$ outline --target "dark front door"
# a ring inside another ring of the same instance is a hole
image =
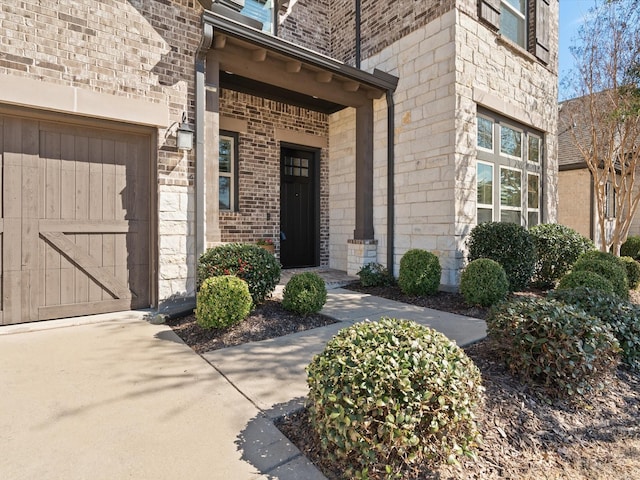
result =
[[[281,152],[281,229],[280,260],[284,268],[317,266],[319,262],[318,211],[319,204],[317,183],[318,153],[314,151],[282,147]]]

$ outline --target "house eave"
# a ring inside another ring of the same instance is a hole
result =
[[[372,74],[345,64],[339,61],[309,49],[297,45],[221,15],[213,11],[207,10],[203,14],[203,22],[212,26],[217,34],[223,34],[250,44],[258,48],[264,48],[271,52],[301,63],[317,70],[329,72],[337,76],[363,85],[377,93],[377,98],[381,98],[387,91],[395,91],[398,83],[398,78],[387,73],[376,70]]]

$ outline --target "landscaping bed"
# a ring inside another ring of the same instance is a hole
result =
[[[434,472],[421,467],[403,477],[409,479],[589,479],[640,478],[640,377],[620,368],[615,376],[607,379],[604,393],[587,399],[574,406],[543,401],[536,391],[520,383],[508,373],[487,341],[482,341],[464,349],[480,369],[486,390],[485,403],[478,413],[478,425],[484,440],[478,451],[478,461],[466,460],[459,466],[444,465]],[[197,352],[201,352],[279,336],[333,323],[331,318],[321,315],[299,316],[282,309],[278,300],[269,300],[238,325],[222,330],[207,331],[198,327],[193,316],[168,322],[178,335]],[[319,440],[309,425],[305,410],[281,419],[278,426],[293,443],[331,479],[343,478],[341,466],[322,457]],[[396,287],[362,287],[356,283],[347,288],[408,303],[485,319],[489,309],[466,306],[460,295],[441,292],[429,297],[412,297],[403,295]],[[540,296],[542,292],[530,291],[517,295]],[[630,299],[638,303],[640,295],[632,290]]]

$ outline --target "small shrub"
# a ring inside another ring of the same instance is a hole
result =
[[[505,298],[509,290],[509,284],[504,270],[500,264],[490,259],[481,258],[473,261],[468,265],[461,275],[460,288],[461,293],[468,304],[473,305],[490,306]]]
[[[387,286],[393,285],[395,282],[393,275],[382,265],[378,263],[368,263],[361,268],[357,273],[360,279],[361,285],[366,287]]]
[[[461,349],[440,333],[411,321],[384,318],[377,322],[363,322],[341,330],[327,345],[324,351],[315,357],[307,368],[309,391],[308,402],[311,424],[320,437],[322,447],[332,459],[348,464],[348,478],[362,478],[369,474],[398,478],[413,465],[424,462],[436,464],[445,460],[453,462],[461,455],[473,455],[478,435],[473,413],[481,400],[482,390],[479,370]]]
[[[569,271],[580,255],[595,248],[593,242],[572,229],[561,224],[540,224],[529,229],[535,244],[537,255],[537,260],[533,280],[535,285],[542,288],[550,288]]]
[[[556,288],[559,290],[565,290],[580,287],[586,287],[612,294],[614,293],[613,285],[599,274],[586,270],[584,271],[573,271],[565,275],[561,280]]]
[[[573,267],[573,271],[588,271],[596,273],[606,279],[612,284],[614,291],[620,298],[629,299],[629,287],[627,278],[626,269],[622,261],[617,257],[611,255],[615,260],[601,256],[602,259],[597,259],[597,257],[585,256],[592,252],[588,252],[580,258]],[[605,252],[599,252],[602,254]]]
[[[206,279],[202,284],[197,296],[196,321],[201,327],[206,329],[223,328],[239,323],[248,316],[252,308],[252,300],[246,281],[234,276],[221,276]]]
[[[640,236],[628,236],[627,240],[621,245],[620,254],[622,256],[629,256],[636,260],[640,259]]]
[[[489,258],[499,263],[505,270],[510,286],[510,291],[517,291],[526,287],[531,279],[536,265],[536,255],[534,242],[528,231],[522,226],[510,223],[488,222],[477,225],[471,232],[468,242],[469,253],[468,258],[470,262],[479,258]]]
[[[626,270],[629,287],[630,289],[635,290],[640,283],[640,264],[630,256],[624,256],[619,258],[624,262]]]
[[[319,312],[325,304],[327,296],[327,292],[325,284],[321,277],[312,271],[293,275],[285,287],[283,294],[282,306],[287,310],[303,315],[313,314]]]
[[[440,284],[441,268],[438,258],[435,254],[424,250],[417,249],[413,249],[406,252],[401,259],[399,272],[398,283],[402,291],[408,295],[431,295],[436,293]]]
[[[487,320],[488,335],[501,353],[506,366],[528,383],[541,386],[550,397],[567,397],[582,396],[604,387],[599,379],[613,372],[618,362],[619,345],[611,331],[599,318],[587,315],[584,311],[554,300],[526,299],[504,303],[494,308]]]
[[[622,361],[635,372],[640,372],[640,307],[629,302],[620,300],[616,295],[584,287],[573,289],[551,292],[548,297],[572,305],[583,310],[588,314],[599,318],[612,329],[613,333],[617,339],[622,350]]]
[[[197,269],[198,289],[202,283],[207,278],[225,275],[234,275],[246,281],[254,303],[259,305],[272,293],[280,278],[281,268],[273,255],[257,245],[237,243],[233,244],[227,244],[208,249],[200,256]]]

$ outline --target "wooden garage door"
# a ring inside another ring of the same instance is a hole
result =
[[[150,303],[150,237],[149,214],[152,203],[150,193],[150,136],[5,115],[0,115],[0,184],[2,188],[0,199],[0,325],[148,307]]]

